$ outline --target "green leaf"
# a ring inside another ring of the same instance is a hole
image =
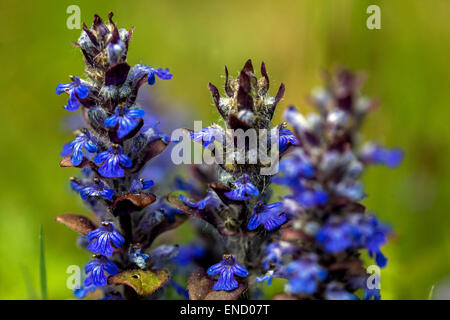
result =
[[[47,287],[46,271],[45,256],[44,235],[43,227],[41,224],[40,231],[39,239],[40,243],[40,278],[41,292],[41,296],[42,300],[48,300]]]
[[[138,295],[143,296],[147,296],[151,294],[161,287],[169,278],[169,273],[165,270],[155,270],[151,271],[147,270],[128,270],[117,274],[108,278],[108,284],[121,284],[126,285],[134,289]]]

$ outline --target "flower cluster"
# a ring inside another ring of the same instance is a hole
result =
[[[383,268],[387,263],[387,259],[381,251],[381,246],[385,244],[390,233],[390,228],[379,222],[373,214],[369,214],[360,202],[366,195],[360,181],[361,176],[366,166],[372,164],[383,164],[391,168],[398,166],[404,154],[398,149],[385,149],[373,143],[360,144],[358,131],[364,118],[376,105],[373,101],[359,94],[361,83],[360,75],[344,70],[339,70],[336,75],[327,78],[326,87],[317,89],[313,92],[311,100],[320,112],[309,114],[306,118],[293,107],[289,107],[285,112],[285,120],[292,125],[299,143],[280,164],[280,172],[272,181],[290,188],[291,193],[283,198],[282,205],[290,221],[282,231],[280,241],[267,247],[264,268],[271,276],[289,279],[285,289],[290,298],[357,299],[355,292],[361,288],[366,290],[365,298],[380,298],[379,291],[367,288],[366,283],[367,274],[359,256],[362,249],[366,249],[370,257],[374,258],[377,265]]]
[[[230,79],[225,67],[225,97],[221,97],[217,88],[210,83],[209,86],[215,105],[222,118],[224,127],[214,123],[198,131],[189,131],[189,138],[211,151],[216,144],[222,145],[225,150],[233,149],[234,158],[246,160],[223,164],[217,163],[210,167],[200,166],[193,166],[194,183],[180,182],[181,189],[190,195],[181,194],[171,198],[171,203],[184,212],[191,216],[198,222],[199,237],[217,240],[207,246],[205,254],[212,261],[219,260],[222,255],[222,261],[212,266],[206,264],[202,265],[207,272],[200,278],[198,272],[194,272],[190,278],[188,287],[190,296],[196,296],[205,278],[214,283],[212,287],[216,291],[226,292],[229,297],[237,298],[249,285],[247,278],[253,278],[262,271],[261,265],[263,257],[261,249],[270,244],[271,239],[288,220],[283,204],[279,202],[270,202],[270,175],[261,175],[260,170],[266,165],[259,160],[250,164],[249,157],[256,151],[254,146],[248,144],[241,148],[237,147],[237,143],[231,138],[232,130],[243,130],[254,129],[260,142],[265,138],[261,132],[275,132],[278,139],[276,146],[269,143],[267,152],[277,147],[279,151],[276,160],[290,147],[297,144],[297,137],[286,126],[286,122],[271,128],[271,120],[277,105],[284,93],[284,84],[281,85],[275,97],[269,96],[269,80],[264,62],[261,66],[261,79],[256,77],[252,62],[248,60],[236,79]],[[238,282],[234,276],[240,277]],[[211,277],[218,275],[218,279]]]
[[[162,201],[156,202],[156,196],[146,191],[155,184],[144,175],[144,167],[148,161],[163,151],[168,143],[168,139],[152,126],[144,126],[145,110],[136,103],[137,94],[143,83],[155,84],[155,76],[167,80],[172,77],[168,69],[159,69],[140,64],[130,67],[126,61],[129,44],[133,30],[119,29],[113,21],[111,12],[107,23],[98,16],[94,16],[93,26],[89,28],[85,25],[76,45],[82,52],[86,66],[85,70],[86,78],[72,77],[70,83],[57,85],[56,94],[66,93],[69,98],[64,108],[69,111],[81,110],[85,127],[76,131],[75,139],[63,147],[60,166],[82,168],[82,176],[71,178],[71,186],[94,212],[100,223],[79,215],[67,214],[58,216],[57,220],[82,234],[83,246],[95,256],[85,267],[86,276],[83,286],[75,290],[75,294],[79,299],[101,287],[105,299],[145,297],[150,299],[155,291],[165,284],[169,277],[168,272],[149,262],[150,256],[146,252],[159,234],[180,224],[180,219],[169,218],[161,208],[168,205]],[[141,285],[133,281],[135,276],[150,281]]]

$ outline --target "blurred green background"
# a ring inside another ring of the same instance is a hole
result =
[[[4,30],[0,38],[1,141],[0,200],[0,299],[31,299],[24,280],[24,271],[37,289],[39,282],[39,227],[42,223],[46,234],[46,252],[49,299],[72,299],[72,292],[66,288],[66,267],[74,264],[83,265],[90,255],[75,246],[76,234],[54,221],[56,215],[67,212],[89,214],[77,197],[68,190],[67,178],[76,172],[58,167],[60,147],[72,137],[61,129],[61,121],[68,112],[62,109],[65,99],[55,95],[55,85],[68,80],[68,74],[83,75],[82,55],[68,41],[77,41],[80,31],[66,29],[66,8],[74,3],[80,6],[82,20],[90,26],[94,12],[106,19],[108,11],[113,11],[119,27],[136,27],[128,57],[130,64],[141,62],[154,66],[168,66],[175,75],[172,81],[161,81],[154,87],[164,100],[184,103],[196,120],[215,121],[217,116],[207,88],[208,81],[221,86],[224,64],[234,75],[249,57],[257,64],[265,60],[272,83],[272,91],[282,80],[286,85],[286,94],[277,111],[278,121],[286,104],[294,104],[304,111],[309,111],[304,99],[312,87],[320,84],[318,70],[343,65],[367,72],[368,78],[365,93],[379,98],[382,106],[369,119],[364,130],[365,135],[389,146],[402,146],[406,152],[406,159],[399,169],[371,168],[364,179],[369,197],[364,202],[385,221],[391,222],[397,233],[385,249],[390,261],[381,278],[383,299],[423,299],[428,297],[431,286],[450,275],[450,165],[449,147],[450,141],[449,109],[450,4],[449,0],[383,1],[348,0],[234,1],[134,1],[22,1],[14,3],[1,2],[0,19]],[[381,6],[381,30],[368,30],[366,9],[371,3]]]

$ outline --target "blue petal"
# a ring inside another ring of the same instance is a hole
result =
[[[109,157],[110,153],[109,151],[104,151],[96,155],[96,157],[94,159],[94,163],[97,165],[99,165],[105,161]]]
[[[56,88],[56,94],[59,95],[64,92],[66,92],[66,90],[68,90],[72,89],[73,85],[72,83],[69,83],[65,84],[58,84]]]
[[[86,235],[88,241],[91,242],[96,238],[100,236],[103,232],[101,228],[98,228],[88,233],[87,236]]]
[[[209,268],[208,267],[207,273],[210,275],[215,275],[223,271],[224,269],[223,263],[221,262],[218,263],[214,265]]]
[[[79,288],[74,290],[73,292],[75,297],[79,299],[84,299],[82,298],[86,297],[89,292],[89,291],[93,292],[95,291],[95,287],[81,287]]]
[[[130,158],[124,154],[120,154],[119,156],[119,160],[122,165],[128,168],[132,166],[132,162]]]
[[[113,189],[104,189],[103,193],[103,197],[109,200],[111,200],[113,195],[114,195],[114,193]]]
[[[278,216],[274,215],[272,215],[264,222],[264,226],[266,230],[270,231],[280,226],[286,222],[287,220],[287,219],[286,215],[282,214]]]
[[[100,266],[98,267],[93,269],[91,274],[93,283],[96,286],[102,286],[107,284],[107,277],[104,272],[102,267]]]
[[[402,162],[403,158],[404,155],[402,150],[400,149],[394,149],[389,151],[388,151],[386,155],[385,160],[386,165],[392,168],[398,167],[401,162]]]
[[[315,173],[315,169],[314,166],[308,163],[305,162],[300,164],[299,169],[300,173],[303,177],[308,178],[310,179],[314,177]]]
[[[214,284],[214,288],[216,291],[223,290],[227,291],[231,291],[237,288],[238,284],[233,275],[229,270],[224,270],[220,275],[219,280]]]
[[[105,126],[108,127],[113,127],[118,123],[119,119],[119,118],[116,114],[112,115],[105,120]]]
[[[86,200],[87,198],[90,194],[90,189],[86,187],[82,188],[80,191],[80,195],[83,200]]]
[[[72,92],[69,97],[69,99],[67,105],[64,106],[64,110],[65,109],[72,112],[72,111],[76,111],[79,108],[80,104],[79,100],[76,97]]]
[[[124,243],[125,240],[124,239],[117,231],[115,231],[110,234],[110,238],[113,244],[116,248],[120,248]]]
[[[244,190],[240,189],[234,189],[228,192],[224,193],[227,197],[233,200],[247,200],[251,197],[244,195]]]
[[[87,97],[89,93],[89,89],[85,86],[81,85],[78,85],[74,90],[80,99],[83,99]]]
[[[316,190],[318,191],[315,191],[315,202],[319,205],[323,205],[327,203],[329,198],[328,194],[324,191],[320,190]]]
[[[154,85],[155,81],[155,73],[152,71],[150,71],[147,77],[147,81],[149,85]]]
[[[130,117],[124,116],[119,120],[119,128],[117,132],[120,139],[124,137],[129,134],[132,130],[136,128],[139,123],[139,121]]]
[[[188,206],[192,208],[196,208],[196,203],[192,202],[190,199],[183,195],[180,195],[179,194],[178,199],[182,201]]]
[[[257,196],[259,195],[259,191],[256,186],[255,186],[251,183],[247,183],[245,186],[245,190],[247,193],[248,194],[253,196]]]
[[[83,153],[81,147],[77,147],[73,149],[73,153],[71,159],[72,164],[75,166],[77,166],[82,162],[83,158]]]
[[[171,79],[173,75],[170,73],[168,68],[162,69],[164,68],[160,68],[156,69],[156,75],[161,79],[165,80],[169,80]]]
[[[143,109],[139,109],[138,108],[134,109],[129,109],[127,113],[128,116],[135,119],[142,119],[145,115],[145,111]]]
[[[67,156],[71,154],[73,150],[73,147],[71,142],[67,143],[63,146],[62,152],[59,154],[64,157],[65,156]]]
[[[109,274],[110,275],[114,275],[118,273],[118,267],[109,261],[107,261],[107,263],[105,265],[105,269]]]
[[[375,260],[378,266],[382,268],[386,266],[388,260],[380,251],[375,254]]]
[[[85,287],[89,287],[94,285],[93,283],[93,279],[91,274],[88,274],[85,279],[84,283]]]
[[[173,280],[169,280],[171,284],[177,293],[179,295],[187,300],[189,300],[189,294],[188,290]]]
[[[75,181],[70,181],[70,185],[73,191],[74,190],[76,192],[80,192],[84,187],[83,185]]]
[[[214,140],[215,139],[214,136],[204,136],[203,139],[203,147],[205,148],[209,146]]]
[[[233,272],[238,276],[243,277],[247,277],[249,273],[247,269],[241,265],[235,262]]]
[[[97,146],[90,140],[88,141],[84,144],[84,147],[88,152],[93,153],[97,152],[98,150]]]
[[[248,224],[248,228],[249,230],[253,230],[257,228],[260,224],[261,222],[259,220],[258,214],[253,214]]]
[[[99,237],[95,239],[89,244],[87,248],[89,251],[107,256],[111,256],[113,252],[113,248],[110,243],[108,235],[106,233],[102,233]]]
[[[151,180],[147,180],[149,181],[144,181],[143,184],[143,188],[144,190],[147,189],[151,188],[154,184],[155,183]]]
[[[85,269],[85,273],[87,274],[91,272],[97,265],[97,260],[93,260],[86,264]]]
[[[124,176],[125,174],[124,169],[120,166],[119,162],[119,158],[117,156],[113,156],[107,160],[99,169],[99,173],[104,177],[113,178],[119,178]]]
[[[208,197],[206,197],[202,200],[198,201],[197,204],[196,204],[199,210],[202,210],[207,206],[210,199],[210,197],[206,196]]]

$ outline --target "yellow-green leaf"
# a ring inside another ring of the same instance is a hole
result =
[[[135,269],[137,270],[129,270],[122,272],[108,278],[109,284],[121,284],[126,285],[134,289],[138,295],[142,296],[146,296],[151,294],[161,287],[169,278],[169,273],[165,270],[154,270],[152,271]]]

